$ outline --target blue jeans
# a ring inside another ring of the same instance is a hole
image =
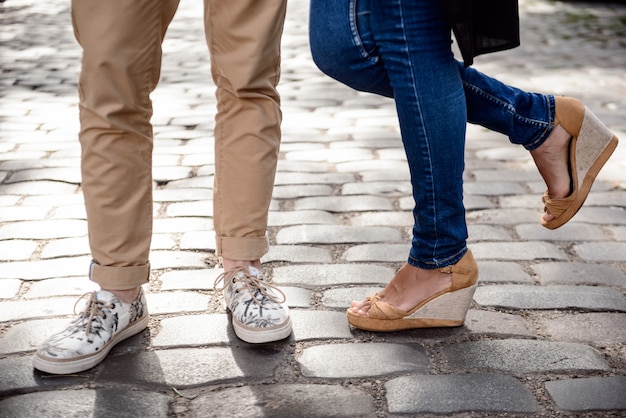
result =
[[[399,119],[402,138],[408,161],[415,204],[412,246],[408,261],[411,265],[422,268],[438,268],[456,263],[466,252],[467,231],[463,201],[464,140],[466,122],[475,123],[507,135],[512,142],[531,150],[542,144],[553,128],[554,112],[554,97],[526,92],[506,85],[458,62],[451,51],[451,34],[438,2],[433,0],[310,0],[310,43],[314,62],[327,75],[355,89],[394,98]]]

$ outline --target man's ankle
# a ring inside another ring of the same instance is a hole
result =
[[[131,303],[135,301],[139,295],[140,287],[135,288],[120,290],[115,290],[101,289],[111,292],[121,300],[126,303]]]
[[[237,260],[222,258],[222,264],[224,271],[228,271],[232,270],[237,267],[243,266],[250,267],[254,267],[260,270],[261,268],[261,263],[260,259],[254,260]]]

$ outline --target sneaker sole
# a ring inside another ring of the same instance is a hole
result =
[[[101,350],[95,353],[70,359],[54,359],[47,357],[43,357],[36,353],[33,359],[33,366],[38,370],[53,374],[68,374],[82,372],[98,365],[115,345],[128,338],[137,334],[147,328],[149,321],[149,314],[145,316],[115,335]]]
[[[232,322],[235,333],[237,337],[246,342],[254,344],[264,343],[282,340],[288,337],[292,331],[291,317],[284,324],[271,328],[251,328],[239,323],[233,318],[233,322]]]

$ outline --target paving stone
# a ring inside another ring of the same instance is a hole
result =
[[[497,196],[509,194],[520,194],[525,191],[524,187],[520,183],[511,181],[489,181],[487,182],[464,183],[464,193],[478,195]],[[498,170],[499,175],[500,170]]]
[[[350,248],[343,253],[342,258],[347,261],[356,262],[360,261],[371,262],[396,262],[401,263],[407,261],[410,248],[409,244],[367,244],[363,245],[357,245]]]
[[[71,319],[65,318],[47,318],[42,320],[32,320],[23,322],[12,326],[0,339],[0,354],[22,353],[36,350],[43,341],[55,333],[63,330]]]
[[[364,172],[380,170],[384,171],[397,169],[399,164],[406,165],[406,161],[392,160],[384,160],[378,159],[376,160],[367,160],[354,162],[338,163],[335,166],[337,172],[342,173],[364,173]]]
[[[90,249],[87,235],[82,237],[57,239],[46,244],[41,251],[40,257],[45,259],[48,258],[69,257],[74,256],[86,255],[90,254]]]
[[[539,322],[550,337],[562,341],[576,342],[585,343],[593,345],[608,345],[613,344],[626,343],[626,314],[616,313],[582,313],[580,314],[563,316],[553,319],[540,319]]]
[[[549,381],[545,383],[546,389],[556,404],[560,411],[575,412],[609,411],[613,410],[626,411],[626,376],[613,376],[611,377],[594,377]]]
[[[61,375],[56,378],[47,378],[48,375],[33,369],[32,360],[32,356],[22,356],[0,359],[0,370],[2,370],[2,379],[0,379],[0,396],[13,395],[28,390],[48,390],[56,388],[70,388],[73,386],[83,385],[86,380],[84,376],[70,375]],[[0,411],[5,411],[4,407],[12,404],[8,400],[0,400]]]
[[[199,232],[184,232],[181,237],[179,246],[181,250],[192,250],[215,251],[216,247],[216,239],[214,231],[205,231]]]
[[[0,207],[0,218],[3,222],[24,221],[43,221],[50,210],[49,207],[37,207],[20,205],[22,206],[4,206]]]
[[[294,206],[296,210],[321,210],[335,213],[342,212],[381,211],[393,210],[390,200],[384,197],[367,195],[359,195],[357,196],[325,196],[302,198],[295,200]]]
[[[146,297],[149,308],[150,314],[161,314],[187,312],[202,311],[207,309],[212,297],[207,295],[194,292],[172,291],[159,293],[147,293]]]
[[[0,279],[0,299],[10,299],[16,297],[22,285],[22,281],[18,279]]]
[[[468,236],[469,234],[468,242],[472,243],[482,241],[512,241],[513,239],[510,232],[503,228],[498,226],[469,224],[468,227]]]
[[[505,340],[485,340],[460,343],[441,348],[443,356],[453,370],[496,371],[519,374],[557,372],[608,371],[610,367],[599,352],[590,346],[581,344],[520,339],[509,339]]]
[[[527,328],[526,323],[522,316],[489,311],[469,309],[465,321],[465,326],[469,332],[473,334],[505,336],[532,337],[533,333]]]
[[[479,195],[465,194],[463,200],[464,205],[467,211],[471,211],[475,210],[496,208],[496,204],[487,196]]]
[[[160,291],[172,290],[213,290],[213,285],[218,276],[223,272],[223,269],[209,268],[204,268],[202,269],[189,269],[168,271],[159,276],[161,283]]]
[[[318,345],[313,347],[305,348],[298,361],[303,375],[308,377],[329,378],[351,378],[379,376],[388,375],[396,373],[428,373],[430,361],[423,347],[418,345],[386,343],[367,343],[359,344],[350,343],[346,344],[340,344]]]
[[[291,384],[258,385],[227,389],[203,394],[192,400],[190,404],[191,417],[237,416],[292,417],[298,416],[315,417],[344,417],[371,416],[374,412],[373,399],[367,393],[354,388],[349,388],[337,385],[309,384]],[[232,402],[235,398],[239,402]]]
[[[302,341],[324,339],[343,339],[352,338],[352,334],[344,312],[338,312],[315,310],[303,310],[295,309],[290,311],[293,329],[292,338],[299,342]]]
[[[285,186],[277,186],[273,188],[273,199],[293,199],[305,197],[320,196],[328,196],[333,194],[333,188],[327,185],[323,185],[319,184],[315,185],[307,185],[303,184],[296,186],[289,185]]]
[[[96,283],[89,280],[85,275],[81,277],[46,279],[32,283],[30,287],[23,297],[27,299],[74,295],[79,296],[89,292],[96,291],[100,288]]]
[[[336,223],[335,219],[331,213],[325,211],[309,210],[297,210],[295,211],[271,211],[268,215],[268,226],[276,227],[277,226],[313,224],[334,224]]]
[[[308,150],[287,152],[284,157],[288,160],[303,161],[311,161],[337,163],[341,162],[367,160],[373,157],[371,150],[354,148],[352,149],[324,149]]]
[[[626,242],[586,242],[574,245],[574,250],[582,259],[590,261],[626,261]]]
[[[331,253],[328,249],[324,248],[296,245],[275,245],[270,247],[269,252],[262,257],[261,261],[264,263],[279,261],[283,261],[293,263],[331,263],[332,261]]]
[[[46,220],[44,221],[14,222],[5,224],[0,227],[0,239],[47,239],[71,237],[77,237],[86,236],[87,232],[87,226],[85,221],[79,220]]]
[[[91,257],[73,257],[69,258],[63,258],[37,261],[11,262],[0,263],[0,278],[20,278],[26,280],[37,280],[50,278],[86,275],[88,271],[91,261]]]
[[[626,312],[626,301],[620,292],[610,289],[591,286],[579,286],[557,285],[546,286],[520,285],[491,285],[478,287],[474,295],[474,301],[479,304],[485,306],[502,307],[508,309],[581,309],[599,311],[605,310]]]
[[[408,167],[403,165],[404,169],[399,170],[398,167],[394,167],[394,169],[382,171],[370,171],[361,173],[361,177],[363,182],[388,181],[410,181],[410,176],[409,172]]]
[[[0,241],[0,261],[17,261],[30,259],[38,247],[37,241],[13,239],[8,241]]]
[[[23,182],[4,185],[0,185],[0,194],[13,195],[45,195],[68,194],[77,193],[77,185],[53,181],[34,181],[32,182]],[[41,153],[36,153],[32,159],[38,159],[41,157]],[[16,154],[11,155],[16,159],[20,159],[20,156]]]
[[[600,226],[572,222],[556,230],[549,230],[545,228],[538,223],[517,225],[515,229],[520,239],[524,240],[545,241],[579,241],[584,238],[585,241],[603,241],[609,239]]]
[[[396,196],[404,196],[412,194],[412,188],[409,182],[363,182],[343,184],[341,191],[342,195],[361,195]]]
[[[386,284],[395,273],[394,269],[373,265],[341,264],[333,264],[329,265],[304,265],[284,266],[273,268],[273,280],[276,284],[283,285],[301,285],[309,287],[314,286],[330,286],[344,284]]]
[[[4,416],[17,418],[38,416],[43,417],[76,417],[97,416],[101,414],[118,417],[157,416],[164,416],[168,413],[169,405],[173,400],[172,396],[154,392],[136,391],[129,391],[123,388],[99,388],[97,389],[59,390],[42,392],[20,395],[0,401],[0,410],[4,411]]]
[[[76,301],[76,297],[68,298],[55,297],[51,298],[34,300],[6,301],[0,302],[0,322],[4,322],[37,318],[50,317],[65,315],[69,315],[73,313],[72,309]]]
[[[322,302],[324,306],[331,308],[346,310],[350,305],[351,301],[358,300],[362,300],[366,297],[380,291],[384,288],[382,287],[356,287],[340,288],[327,290],[323,293]]]
[[[468,223],[491,224],[499,225],[500,224],[505,225],[538,222],[540,218],[540,211],[521,208],[511,208],[506,210],[497,209],[475,210],[477,211],[468,212],[466,216]]]
[[[235,341],[237,337],[235,335],[229,320],[226,314],[205,314],[201,315],[186,315],[162,319],[160,322],[160,328],[158,334],[151,339],[151,344],[153,348],[166,348],[192,346],[227,344],[231,341]]]
[[[341,184],[354,181],[354,175],[347,173],[307,173],[277,172],[275,180],[275,185],[294,185],[303,184],[307,185],[320,184]]]
[[[544,242],[539,242],[527,241],[525,242],[486,242],[472,244],[471,249],[476,259],[511,260],[529,260],[546,259],[567,260],[568,258],[566,254],[556,246],[552,244]]]
[[[196,268],[206,266],[206,254],[188,251],[151,251],[150,256],[151,269],[157,270],[155,269],[194,267]]]
[[[77,167],[60,167],[58,168],[42,168],[26,170],[21,170],[13,174],[5,183],[9,184],[14,183],[30,181],[46,181],[44,180],[64,182],[76,184],[80,184],[81,180],[80,169]]]
[[[512,262],[490,261],[481,261],[478,263],[479,271],[479,283],[533,283],[534,281],[532,277],[521,268],[520,264]]]
[[[626,225],[626,212],[623,208],[611,207],[587,207],[583,206],[576,216],[576,221],[594,224],[603,224]]]
[[[153,234],[151,242],[151,250],[155,251],[158,250],[173,250],[176,246],[176,242],[172,234]],[[181,251],[189,248],[182,248],[181,246]]]
[[[166,216],[170,217],[183,216],[189,217],[190,216],[196,216],[213,217],[213,205],[209,202],[201,200],[199,201],[172,203],[168,204],[166,211]]]
[[[402,240],[402,235],[397,229],[382,227],[355,227],[339,225],[302,225],[283,228],[276,234],[276,242],[279,244],[326,244],[349,243],[388,242],[398,242]]]
[[[495,374],[451,374],[449,375],[416,375],[399,377],[391,380],[385,384],[388,408],[391,414],[454,414],[466,412],[495,414],[502,413],[537,414],[540,410],[532,393],[516,379],[510,376]]]
[[[177,233],[203,231],[213,231],[213,224],[212,219],[208,218],[194,217],[183,217],[181,218],[154,219],[154,227],[153,229],[154,233]]]
[[[406,211],[400,212],[387,212],[374,212],[360,213],[350,218],[350,223],[355,226],[389,226],[412,227],[414,221],[411,212]]]
[[[275,370],[284,359],[279,348],[268,345],[250,347],[242,342],[239,346],[200,348],[188,348],[159,350],[106,357],[106,367],[102,367],[94,380],[100,384],[122,382],[133,385],[154,385],[168,391],[173,387],[177,388],[224,383],[235,380],[255,382],[259,379],[272,377]]]
[[[180,188],[173,188],[169,189],[156,189],[153,193],[153,198],[154,202],[174,202],[197,201],[211,201],[212,193],[210,189],[192,188],[188,188],[184,189]]]
[[[612,266],[605,264],[595,264],[572,262],[559,262],[555,263],[544,263],[533,265],[530,268],[535,271],[539,279],[542,284],[592,284],[612,286],[626,286],[626,275],[620,270]]]

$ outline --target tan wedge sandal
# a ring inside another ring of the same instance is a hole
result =
[[[401,310],[381,300],[377,294],[367,297],[371,304],[367,315],[360,315],[355,313],[350,309],[346,310],[349,323],[357,328],[372,331],[386,332],[418,328],[445,327],[452,327],[462,325],[477,286],[478,274],[478,267],[472,254],[469,250],[463,258],[453,265],[440,269],[441,272],[452,274],[452,283],[449,288],[433,295],[407,312]]]
[[[542,199],[545,206],[545,211],[550,213],[554,218],[548,221],[541,219],[541,224],[548,229],[555,229],[565,224],[576,214],[583,204],[587,197],[594,181],[599,172],[616,148],[619,140],[583,103],[576,99],[567,97],[556,97],[555,125],[561,125],[571,136],[569,161],[572,184],[572,193],[564,198],[550,198],[547,189]]]

